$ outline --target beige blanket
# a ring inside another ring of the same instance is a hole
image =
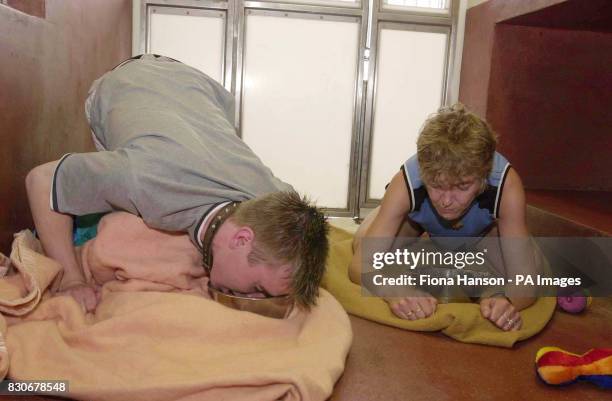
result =
[[[226,308],[202,296],[206,281],[199,266],[199,255],[185,235],[176,235],[148,229],[139,218],[119,212],[106,218],[99,228],[99,234],[79,253],[88,278],[103,286],[103,297],[94,314],[84,314],[81,307],[70,297],[49,297],[49,288],[61,269],[54,261],[42,255],[39,243],[28,230],[17,234],[13,246],[8,275],[0,279],[0,332],[7,345],[0,343],[0,375],[16,379],[46,379],[69,380],[70,398],[93,400],[325,400],[331,393],[335,382],[343,371],[352,336],[349,319],[339,303],[323,289],[317,305],[310,313],[296,311],[286,320],[277,320]],[[8,260],[0,260],[6,267]]]

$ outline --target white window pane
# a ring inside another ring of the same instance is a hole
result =
[[[225,18],[223,12],[213,13],[203,13],[196,10],[183,11],[179,12],[157,8],[151,13],[150,32],[150,41],[149,52],[163,55],[173,58],[198,69],[205,73],[222,84],[223,69]]]
[[[399,9],[423,11],[440,12],[448,12],[450,4],[450,0],[383,0],[383,8],[388,8]]]
[[[385,186],[399,169],[403,162],[416,152],[416,141],[420,129],[427,116],[436,111],[442,103],[442,92],[444,79],[447,33],[417,32],[408,30],[380,29],[376,76],[377,77],[369,177],[369,198],[380,199],[384,195]]]
[[[333,208],[346,208],[348,204],[348,188],[351,142],[354,114],[354,97],[357,68],[359,24],[355,18],[348,21],[297,18],[272,15],[249,15],[246,20],[242,120],[242,137],[278,177],[291,184],[300,192],[309,195],[321,206]]]
[[[345,6],[354,7],[361,4],[360,0],[270,0],[268,1],[275,2],[289,3],[306,4],[324,5],[331,6],[341,6],[339,7]],[[366,2],[369,0],[362,0]]]

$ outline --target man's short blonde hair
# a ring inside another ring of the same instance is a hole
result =
[[[327,237],[329,226],[323,213],[313,205],[305,197],[301,197],[294,191],[277,192],[243,202],[236,210],[231,218],[237,224],[250,227],[253,231],[255,236],[253,249],[248,257],[250,264],[265,263],[273,265],[280,265],[288,263],[293,264],[292,283],[292,295],[298,305],[306,309],[315,304],[318,293],[318,289],[323,276],[329,246]]]
[[[442,176],[448,184],[459,182],[466,177],[473,177],[482,180],[482,191],[486,186],[486,179],[492,168],[493,158],[497,143],[497,136],[485,121],[465,108],[460,102],[449,107],[441,107],[437,113],[429,117],[426,121],[417,140],[417,155],[422,179],[427,184],[439,183]]]

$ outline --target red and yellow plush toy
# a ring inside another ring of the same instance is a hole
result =
[[[552,385],[563,385],[572,383],[576,381],[585,381],[593,383],[603,388],[612,389],[612,348],[605,348],[593,349],[581,355],[571,353],[556,347],[543,347],[537,352],[536,359],[536,368],[538,376],[546,383]]]

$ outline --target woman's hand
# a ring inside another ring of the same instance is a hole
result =
[[[418,290],[414,290],[416,294],[406,297],[401,297],[385,298],[385,300],[394,314],[400,318],[410,320],[417,320],[429,317],[435,312],[437,305],[437,300],[432,296],[429,293]]]
[[[480,302],[480,307],[482,316],[494,323],[496,326],[505,331],[518,330],[522,327],[522,321],[518,310],[506,297],[493,297],[489,298],[483,298]]]

